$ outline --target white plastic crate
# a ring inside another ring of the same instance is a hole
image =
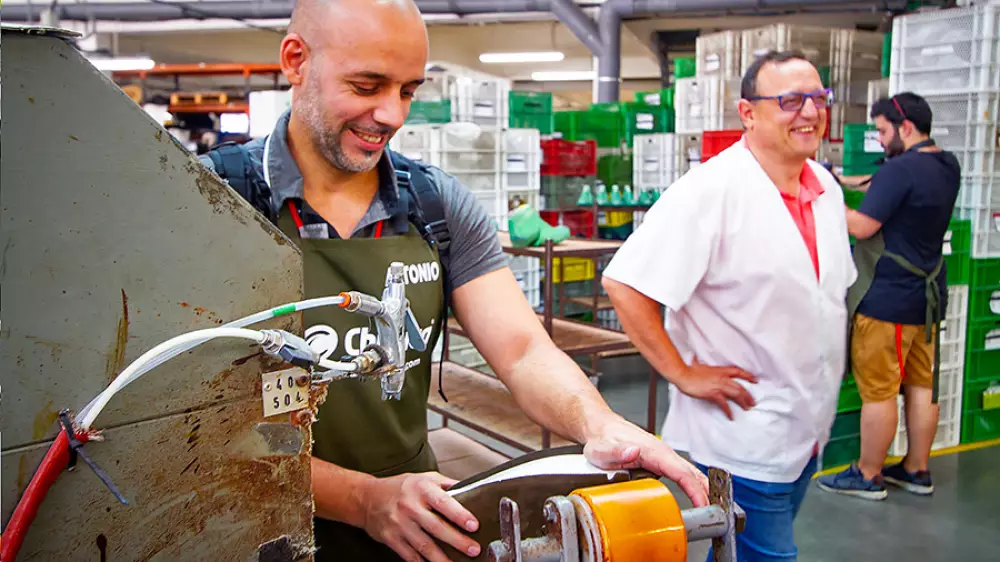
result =
[[[615,310],[598,310],[597,315],[598,325],[602,328],[611,330],[624,331],[619,321]]]
[[[676,80],[675,85],[675,129],[677,133],[699,133],[703,131],[703,102],[700,83],[698,78],[684,78]]]
[[[738,30],[725,31],[697,36],[696,41],[696,72],[698,77],[716,76],[729,77],[740,76],[742,37],[742,32]]]
[[[835,30],[833,38],[834,44],[834,66],[843,69],[859,70],[863,71],[868,70],[881,74],[884,37],[883,33],[850,29]]]
[[[441,132],[440,127],[432,125],[406,125],[399,129],[389,142],[390,149],[410,159],[437,166],[441,166],[440,153]]]
[[[940,148],[953,152],[959,161],[963,176],[973,176],[1000,175],[1000,128],[997,123],[1000,112],[1000,92],[993,93],[969,93],[944,96],[927,96],[926,99],[932,111],[933,118],[931,135]]]
[[[539,131],[535,129],[510,129],[503,131],[501,163],[502,172],[500,188],[504,190],[533,191],[540,191],[541,184],[540,168],[542,157]]]
[[[531,306],[536,309],[541,306],[541,267],[539,259],[525,256],[508,256],[508,264],[523,293]]]
[[[821,143],[819,151],[816,158],[816,162],[829,162],[835,166],[842,166],[843,162],[844,146],[842,141],[832,141],[824,139]]]
[[[744,30],[742,36],[741,58],[742,58],[740,74],[743,75],[756,58],[770,51],[800,51],[817,67],[830,65],[832,61],[832,53],[835,35],[838,30],[828,28],[788,24],[774,24],[753,29]]]
[[[911,91],[924,96],[938,94],[975,91],[1000,91],[1000,5],[934,11],[897,17],[893,21],[892,49],[890,81],[892,93]]]
[[[502,126],[506,125],[507,104],[510,88],[510,81],[497,78],[485,79],[478,78],[460,77],[454,82],[452,100],[452,117],[454,121],[460,121],[492,126]]]
[[[1000,175],[996,176],[963,176],[958,200],[955,207],[956,218],[971,220],[972,231],[971,250],[972,257],[978,259],[1000,257]]]
[[[939,381],[939,419],[935,437],[931,449],[935,450],[957,446],[960,441],[960,432],[962,407],[963,367],[946,368],[942,365]],[[907,433],[905,423],[905,410],[903,397],[899,395],[897,399],[898,409],[898,422],[896,435],[888,452],[892,456],[902,456],[906,454],[907,448]]]
[[[945,319],[941,327],[940,342],[941,369],[961,369],[965,363],[968,316],[969,286],[965,285],[948,287],[948,308]]]
[[[633,186],[637,189],[646,189],[650,188],[661,189],[670,185],[676,178],[679,171],[676,162],[677,158],[676,137],[674,133],[660,133],[648,135],[636,136],[633,145]]]
[[[889,97],[890,82],[888,78],[879,78],[881,79],[869,81],[868,86],[866,117],[867,124],[874,124],[874,118],[871,117],[871,111],[875,103],[880,99]]]
[[[738,103],[740,99],[741,79],[737,78],[724,78],[716,76],[703,78],[700,82],[700,88],[702,95],[703,122],[702,127],[704,131],[712,131],[742,129],[742,123],[738,111]]]
[[[830,138],[836,140],[843,140],[843,128],[845,124],[864,123],[866,120],[867,111],[865,105],[847,105],[839,103],[835,103],[828,110],[830,133]]]

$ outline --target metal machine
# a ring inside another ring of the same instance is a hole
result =
[[[331,380],[379,378],[385,399],[398,398],[407,364],[404,353],[407,343],[420,350],[424,342],[408,327],[405,287],[399,265],[391,266],[382,299],[353,292],[328,298],[325,303],[372,317],[378,331],[377,344],[343,361],[320,361],[301,338],[300,310],[315,305],[302,300],[302,261],[296,246],[208,170],[114,84],[87,62],[72,44],[73,33],[47,28],[2,26],[3,150],[0,160],[0,386],[5,392],[0,418],[3,440],[0,455],[0,520],[5,528],[3,549],[13,546],[9,525],[26,490],[42,490],[35,517],[22,518],[20,560],[186,560],[278,562],[311,559],[313,505],[310,485],[311,419]],[[63,468],[76,456],[80,468],[38,483],[36,469],[56,451]],[[316,370],[312,377],[287,363]],[[83,464],[100,467],[99,478]]]
[[[731,475],[719,469],[709,469],[711,506],[682,511],[668,489],[660,482],[650,478],[578,489],[567,496],[549,497],[544,504],[545,536],[528,538],[521,537],[520,507],[508,497],[500,501],[501,539],[490,544],[488,554],[490,562],[622,562],[636,560],[667,562],[683,562],[687,560],[687,543],[712,539],[714,562],[736,562],[735,535],[743,530],[746,514],[732,500]]]

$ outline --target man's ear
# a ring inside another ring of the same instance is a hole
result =
[[[302,37],[296,33],[290,33],[285,36],[280,45],[279,60],[282,71],[289,83],[293,86],[300,86],[304,81],[304,72],[305,68],[308,64],[310,49]]]
[[[743,125],[746,130],[753,130],[755,118],[753,104],[749,101],[744,99],[740,99],[737,106],[738,112]]]

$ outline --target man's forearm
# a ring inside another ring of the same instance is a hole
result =
[[[349,470],[314,457],[311,461],[311,479],[315,505],[315,515],[321,518],[341,522],[357,527],[363,527],[365,523],[364,491],[375,478],[371,475]]]
[[[577,364],[546,338],[530,343],[521,358],[505,373],[497,374],[510,390],[521,409],[535,422],[566,438],[584,444],[600,432],[600,428],[610,420],[619,417],[610,408]]]
[[[627,285],[606,279],[605,286],[617,313],[619,321],[645,359],[663,376],[670,381],[676,383],[676,376],[684,371],[687,366],[665,329],[660,304]]]

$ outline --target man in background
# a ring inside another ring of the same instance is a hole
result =
[[[740,562],[796,559],[793,523],[833,421],[846,355],[845,330],[847,315],[844,297],[855,276],[850,254],[842,193],[834,178],[810,157],[817,152],[827,124],[830,95],[814,66],[797,53],[770,53],[752,64],[743,79],[739,109],[745,132],[743,139],[674,183],[648,213],[642,224],[622,246],[604,273],[604,284],[625,329],[644,356],[671,384],[671,399],[663,436],[677,450],[687,451],[703,471],[710,464],[732,472],[735,501],[747,511],[746,530],[736,538]],[[666,306],[666,324],[660,310]]]
[[[874,175],[858,211],[847,210],[848,231],[858,240],[854,254],[860,277],[851,289],[848,301],[852,316],[851,363],[863,404],[861,416],[861,460],[840,473],[821,478],[818,485],[826,490],[873,500],[886,499],[885,482],[917,494],[930,495],[934,489],[927,463],[938,423],[937,388],[938,355],[936,335],[947,304],[947,290],[942,248],[960,185],[960,166],[954,155],[935,146],[930,137],[932,112],[924,98],[910,92],[877,101],[871,111],[888,160]],[[884,460],[898,425],[897,396],[903,386],[908,447],[904,461],[883,469]]]

